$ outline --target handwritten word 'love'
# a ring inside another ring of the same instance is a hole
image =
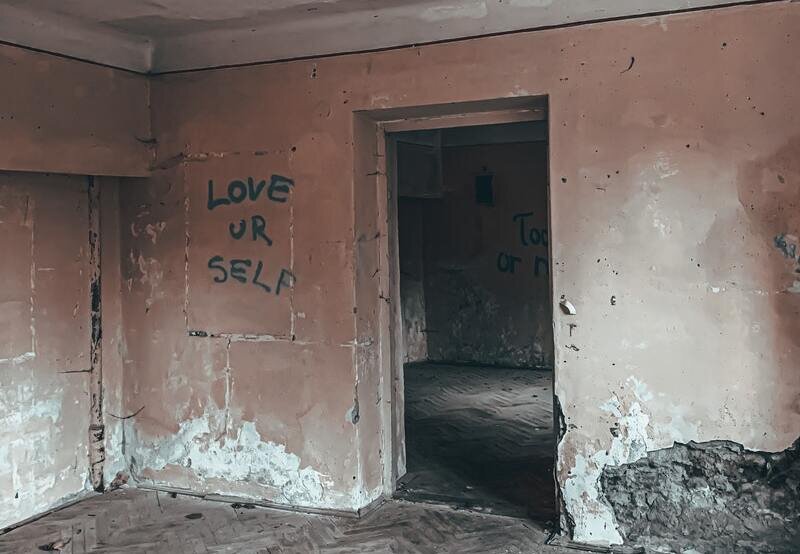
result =
[[[238,204],[248,199],[252,201],[257,200],[265,188],[267,196],[272,202],[286,203],[290,189],[294,184],[294,180],[278,175],[272,175],[268,187],[265,179],[257,182],[253,177],[248,177],[246,182],[241,180],[234,180],[229,182],[226,196],[215,197],[213,180],[208,181],[208,210],[212,210],[216,207],[233,204]]]

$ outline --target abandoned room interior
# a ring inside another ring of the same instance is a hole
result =
[[[474,0],[229,2],[0,0],[0,552],[544,552],[800,553],[800,3],[789,1]]]
[[[555,449],[552,390],[553,353],[547,239],[547,123],[543,109],[530,114],[536,121],[401,132],[389,135],[396,178],[398,240],[406,458],[406,470],[398,485],[398,497],[438,502],[538,520],[545,523],[555,518],[555,489],[552,478]]]

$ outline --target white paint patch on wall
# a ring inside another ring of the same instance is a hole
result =
[[[507,97],[530,96],[530,94],[528,90],[521,87],[517,83],[514,87],[511,92],[510,92],[505,96]]]
[[[149,223],[145,226],[144,231],[150,239],[154,246],[157,242],[158,236],[163,232],[166,227],[166,222],[158,222],[156,225]]]
[[[573,538],[577,541],[593,544],[622,544],[623,540],[618,530],[613,511],[602,495],[600,480],[604,468],[608,465],[617,466],[634,462],[646,456],[647,452],[664,446],[665,442],[686,442],[697,437],[697,425],[686,420],[684,408],[672,405],[668,407],[670,418],[667,425],[658,425],[653,422],[646,403],[653,400],[654,396],[645,383],[631,375],[625,382],[620,393],[613,392],[609,399],[601,405],[600,409],[611,417],[613,422],[611,429],[612,439],[608,447],[596,446],[587,448],[595,451],[576,454],[575,463],[566,480],[562,491],[566,507],[574,522]],[[564,440],[559,445],[559,466],[564,458]]]
[[[118,420],[110,421],[106,412],[105,440],[106,450],[106,454],[103,466],[103,470],[104,482],[106,486],[112,482],[118,472],[127,473],[127,464],[122,451],[122,446],[124,442],[124,432],[123,427],[128,420]]]
[[[541,8],[547,7],[553,4],[553,0],[510,0],[510,5],[516,7],[523,7],[528,8],[532,7]]]
[[[661,16],[657,17],[644,19],[641,25],[644,27],[648,27],[658,25],[661,30],[665,32],[668,31],[668,20],[669,16]]]
[[[9,358],[0,359],[0,363],[8,363],[12,365],[16,365],[21,364],[27,361],[35,359],[35,352],[29,351],[30,352],[25,352],[15,357]]]
[[[616,524],[612,510],[600,496],[599,483],[602,467],[591,457],[587,458],[579,453],[575,458],[575,463],[564,485],[562,492],[567,511],[574,521],[573,540],[593,544],[622,544],[623,540],[617,529]],[[559,461],[561,458],[561,448],[559,448]]]
[[[478,2],[472,2],[461,4],[454,4],[434,6],[427,8],[420,13],[420,18],[425,21],[430,22],[442,21],[456,19],[480,19],[486,17],[488,12],[486,4],[483,0]]]
[[[653,168],[661,179],[666,179],[679,173],[678,169],[666,152],[659,152],[656,156],[656,160],[653,165]]]
[[[150,292],[148,296],[145,300],[145,307],[149,310],[156,301],[164,298],[164,289],[161,285],[164,277],[164,272],[159,261],[154,258],[145,258],[140,254],[137,259],[131,252],[130,257],[132,263],[137,266],[140,274],[140,282],[149,286]]]
[[[373,95],[370,99],[370,106],[373,107],[383,108],[387,107],[390,103],[391,99],[389,95],[385,94],[381,94],[379,95]]]
[[[221,479],[226,481],[245,483],[250,482],[276,491],[276,496],[265,500],[294,505],[313,507],[327,507],[329,502],[325,491],[333,485],[328,477],[310,467],[302,467],[300,457],[286,450],[285,445],[263,440],[252,421],[243,421],[236,431],[227,430],[216,432],[224,427],[225,415],[223,411],[215,410],[200,417],[182,422],[179,431],[171,438],[152,442],[137,440],[136,469],[140,471],[146,469],[161,470],[171,465],[178,465],[189,469],[200,479]],[[262,499],[258,494],[251,497]]]
[[[77,468],[70,465],[56,471],[56,453],[52,447],[52,435],[61,418],[63,389],[54,390],[42,399],[42,392],[32,383],[18,384],[4,384],[0,389],[0,492],[0,528],[40,513],[62,502],[53,498],[57,485],[59,490],[77,489],[78,493],[91,488],[83,475],[76,474]],[[76,452],[80,453],[84,451],[83,445],[76,445]]]
[[[630,163],[634,176],[635,191],[626,197],[619,221],[617,240],[629,242],[637,239],[641,245],[652,249],[653,242],[658,240],[659,261],[668,272],[683,267],[686,254],[686,245],[699,245],[704,243],[716,223],[736,213],[741,207],[738,202],[716,199],[709,201],[709,194],[700,192],[700,188],[693,184],[706,178],[705,174],[693,174],[679,171],[678,165],[683,161],[660,151],[655,160],[643,155],[636,155],[631,158]],[[644,116],[636,111],[622,115],[630,121],[640,121]],[[735,182],[735,174],[721,174],[725,170],[719,169],[719,177]],[[687,217],[686,205],[693,206],[691,217]],[[644,214],[644,217],[631,218],[623,214]]]
[[[686,442],[689,440],[695,440],[699,435],[698,425],[693,421],[687,419],[688,409],[687,407],[673,404],[668,407],[669,423],[666,427],[661,429],[662,434],[668,436],[671,442]]]
[[[800,281],[796,280],[794,280],[792,285],[786,289],[786,292],[797,294],[800,294]]]

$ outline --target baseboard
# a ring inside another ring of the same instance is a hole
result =
[[[475,503],[474,499],[461,499],[450,496],[412,492],[396,491],[392,499],[398,502],[404,502],[414,504],[419,504],[431,507],[440,508],[448,508],[452,510],[462,511],[485,516],[505,518],[511,519],[539,527],[540,524],[529,519],[527,513],[523,510],[511,512],[512,511],[505,511],[489,504],[483,505],[479,505]]]
[[[93,490],[86,490],[80,492],[73,496],[69,497],[56,506],[47,510],[0,529],[0,536],[32,522],[36,521],[53,513],[60,511],[88,498],[101,495]]]
[[[141,483],[136,483],[133,487],[142,489],[178,495],[183,495],[210,501],[223,503],[249,505],[283,511],[357,519],[377,509],[386,500],[382,497],[357,510],[346,510],[331,508],[322,508],[285,504],[230,495],[225,495],[210,493],[203,493],[181,488]]]
[[[383,505],[387,500],[387,498],[383,496],[380,496],[365,506],[358,509],[356,513],[359,518],[363,517],[373,512]]]
[[[604,546],[573,541],[561,535],[551,535],[546,542],[547,545],[556,546],[580,551],[610,554],[645,554],[646,550],[642,547],[634,547],[618,545]]]

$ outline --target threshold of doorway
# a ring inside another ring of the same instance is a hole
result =
[[[462,361],[421,360],[423,361],[404,362],[404,367],[427,366],[439,366],[462,367],[476,367],[497,369],[527,370],[532,371],[545,371],[552,372],[554,368],[547,366],[518,366],[503,364],[493,364],[484,362]]]
[[[549,527],[543,523],[531,519],[524,509],[509,509],[509,505],[495,505],[491,502],[476,502],[474,498],[463,498],[450,495],[442,495],[409,489],[400,484],[398,489],[394,493],[391,499],[413,503],[438,506],[444,506],[456,510],[460,510],[494,516],[505,517],[523,521],[528,524],[548,532]]]
[[[554,522],[543,523],[532,519],[522,511],[518,513],[512,513],[503,510],[493,511],[489,505],[479,505],[467,499],[462,499],[464,503],[460,503],[458,498],[433,494],[417,493],[411,491],[397,490],[391,500],[434,506],[443,506],[457,511],[459,510],[491,516],[512,519],[520,522],[527,527],[548,533],[548,537],[543,543],[549,546],[560,547],[576,551],[612,554],[646,554],[646,549],[638,546],[611,545],[607,546],[584,543],[570,540],[566,535],[561,535]]]

